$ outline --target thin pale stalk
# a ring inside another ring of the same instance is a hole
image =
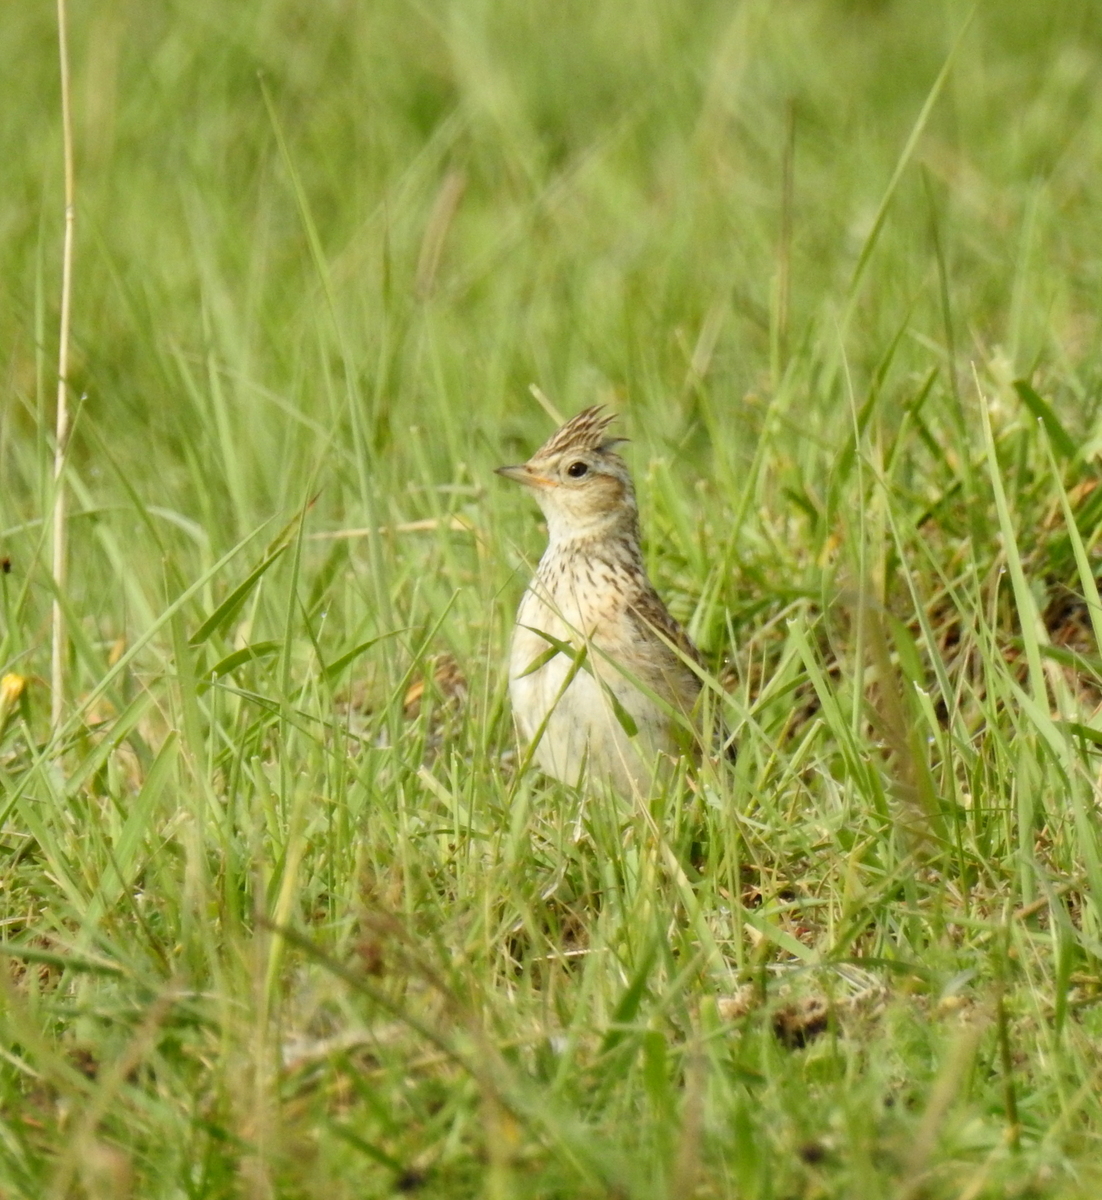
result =
[[[52,574],[55,592],[52,611],[51,680],[51,723],[54,731],[60,727],[64,710],[65,678],[65,624],[61,598],[66,580],[67,552],[66,495],[63,479],[69,431],[68,390],[68,364],[75,215],[75,175],[74,171],[66,6],[65,0],[58,0],[57,9],[63,139],[65,214],[55,436],[52,557]]]

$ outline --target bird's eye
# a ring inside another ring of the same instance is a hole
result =
[[[582,478],[588,471],[588,466],[585,462],[577,461],[568,466],[567,470],[567,474],[573,478]]]

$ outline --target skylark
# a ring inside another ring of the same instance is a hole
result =
[[[564,425],[524,464],[497,468],[498,473],[531,489],[546,518],[550,541],[519,607],[510,654],[510,695],[519,732],[546,773],[573,785],[587,777],[607,781],[624,794],[649,791],[659,763],[725,737],[714,707],[702,693],[701,654],[665,607],[648,578],[641,553],[638,511],[631,477],[615,446],[626,440],[607,434],[614,416],[589,407]]]

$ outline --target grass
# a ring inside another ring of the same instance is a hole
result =
[[[1099,32],[1088,0],[980,5],[827,0],[615,6],[429,3],[132,6],[118,0],[71,13],[78,203],[74,302],[67,718],[51,735],[49,531],[62,208],[56,33],[49,5],[13,8],[0,31],[9,100],[0,111],[0,342],[3,358],[0,620],[0,918],[0,1195],[36,1197],[625,1197],[1093,1198],[1102,1186],[1102,831],[1098,803],[1102,655],[1097,584],[1102,426]],[[629,433],[653,577],[729,685],[741,755],[732,773],[680,779],[646,804],[578,795],[518,766],[502,668],[512,614],[541,539],[536,512],[490,473],[540,443],[552,426],[530,384],[562,414],[607,401]]]

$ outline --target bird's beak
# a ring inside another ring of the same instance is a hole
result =
[[[557,482],[532,470],[526,463],[521,465],[502,466],[495,469],[496,473],[506,478],[533,488],[549,488],[557,486]]]

